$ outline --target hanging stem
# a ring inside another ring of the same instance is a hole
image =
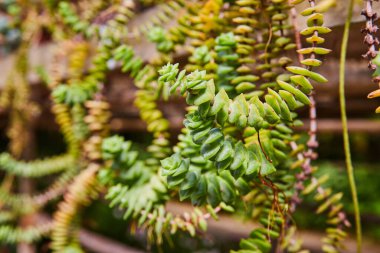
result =
[[[346,18],[343,37],[342,42],[340,59],[339,82],[339,92],[341,112],[341,117],[343,129],[344,150],[345,154],[346,164],[349,183],[351,191],[354,208],[355,218],[356,231],[357,243],[357,253],[361,253],[362,243],[362,237],[359,205],[357,196],[357,192],[355,182],[354,171],[351,157],[349,139],[347,123],[346,107],[344,86],[345,84],[345,67],[347,48],[349,35],[349,31],[352,17],[353,11],[354,0],[350,0],[349,4],[348,13]]]

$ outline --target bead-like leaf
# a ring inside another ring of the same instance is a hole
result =
[[[302,92],[291,85],[285,82],[278,80],[277,82],[281,88],[293,94],[297,100],[298,99],[301,102],[306,105],[309,105],[310,103],[310,101],[308,97],[303,93]]]

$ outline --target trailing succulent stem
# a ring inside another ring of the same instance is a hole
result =
[[[344,30],[342,42],[340,62],[339,79],[339,95],[340,101],[341,115],[343,130],[343,135],[344,147],[346,163],[347,171],[351,193],[354,207],[355,219],[356,234],[357,242],[357,251],[358,253],[362,252],[362,239],[361,222],[359,205],[357,193],[354,173],[354,169],[352,163],[350,147],[348,128],[346,108],[345,93],[345,70],[346,58],[350,26],[353,13],[354,1],[350,0]]]
[[[318,205],[316,215],[326,214],[327,230],[322,245],[323,252],[340,252],[346,233],[344,229],[350,225],[340,202],[342,195],[325,186],[328,176],[315,177],[312,161],[317,157],[315,86],[329,81],[317,70],[330,50],[324,47],[324,35],[332,31],[324,23],[323,14],[332,1],[298,0],[220,0],[121,1],[82,0],[78,1],[43,1],[30,8],[20,8],[17,17],[22,41],[17,51],[15,66],[0,97],[0,107],[10,111],[11,125],[9,129],[10,151],[0,153],[0,168],[6,175],[0,189],[0,241],[8,244],[35,242],[45,235],[51,238],[51,249],[55,252],[82,252],[78,237],[82,209],[101,195],[129,222],[146,230],[149,243],[161,244],[180,230],[194,236],[207,230],[207,220],[222,211],[242,214],[261,225],[240,241],[240,248],[231,251],[240,253],[303,252],[301,240],[296,239],[296,225],[293,216],[304,198],[310,195]],[[32,160],[21,159],[25,144],[23,137],[27,125],[32,122],[32,116],[27,109],[38,111],[33,103],[29,101],[29,88],[27,77],[28,51],[36,33],[44,37],[46,32],[57,47],[53,63],[45,73],[42,69],[40,75],[51,92],[52,104],[51,109],[67,147],[64,154]],[[143,148],[147,151],[142,154],[134,143],[118,135],[110,135],[111,107],[106,98],[109,88],[107,76],[118,68],[134,82],[134,105],[153,140]],[[376,16],[372,9],[372,1],[368,0],[363,14],[366,18],[366,26],[363,30],[368,51],[364,56],[370,61],[369,66],[375,70],[374,81],[378,83],[380,78]],[[340,76],[340,92],[348,173],[354,196],[356,196],[349,151],[344,99],[344,65],[352,6],[351,0],[343,41]],[[174,146],[168,111],[160,106],[175,94],[183,96],[187,105],[182,128]],[[53,200],[61,201],[54,210],[53,222],[45,225],[33,224],[27,228],[12,225],[23,215],[52,209],[46,207]],[[13,181],[19,177],[41,179],[47,176],[56,178],[41,192],[33,194],[13,192]],[[297,114],[299,109],[309,105],[310,128],[308,141],[304,141],[294,128],[303,124]],[[168,211],[166,204],[177,197],[182,201],[189,201],[194,206],[191,211],[175,214]],[[152,11],[144,22],[139,23],[131,20],[141,11]],[[361,244],[358,204],[354,197],[358,236],[358,252]],[[299,14],[305,18],[307,27],[299,31],[295,20]],[[149,43],[154,51],[140,52],[139,43]],[[307,1],[308,6],[297,13],[294,6]],[[293,63],[293,52],[298,54],[299,64]],[[368,97],[379,97],[380,92],[375,90]],[[37,17],[42,17],[40,22],[29,22]],[[61,71],[62,63],[68,68]]]
[[[364,43],[368,46],[368,50],[363,56],[363,58],[368,59],[369,63],[368,64],[369,69],[374,70],[373,76],[373,80],[378,86],[379,84],[379,89],[376,90],[368,94],[368,98],[375,98],[380,96],[380,77],[379,68],[380,64],[378,50],[379,45],[379,41],[377,33],[379,29],[375,22],[378,20],[378,15],[373,9],[373,0],[365,0],[365,9],[362,10],[362,14],[366,19],[366,26],[361,30],[365,34],[364,39]],[[376,113],[380,113],[380,106],[376,108]]]

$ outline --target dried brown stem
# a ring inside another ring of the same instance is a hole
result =
[[[362,29],[362,33],[364,33],[365,34],[364,39],[364,43],[368,46],[368,50],[367,51],[363,56],[365,58],[369,60],[368,68],[372,69],[376,69],[376,65],[372,63],[372,60],[376,57],[377,53],[377,46],[379,45],[379,41],[377,37],[376,36],[377,30],[378,32],[378,26],[374,24],[378,17],[377,18],[377,13],[374,11],[372,6],[373,0],[366,0],[366,4],[365,9],[363,9],[361,13],[366,19],[366,26]]]

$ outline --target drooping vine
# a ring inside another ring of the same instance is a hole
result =
[[[51,239],[50,248],[55,252],[74,250],[82,252],[79,236],[83,207],[90,206],[93,200],[102,198],[129,223],[145,229],[149,243],[161,244],[180,230],[194,236],[206,231],[208,218],[216,218],[219,212],[239,212],[261,224],[231,252],[304,252],[301,240],[295,240],[297,226],[294,215],[304,198],[312,196],[317,206],[316,215],[325,215],[327,227],[322,246],[323,252],[340,252],[349,222],[341,204],[342,195],[325,186],[328,176],[315,177],[316,166],[311,163],[316,157],[316,105],[314,88],[329,81],[317,69],[331,50],[322,45],[331,29],[324,25],[324,13],[329,3],[312,0],[238,0],[102,1],[39,1],[31,8],[14,11],[15,24],[1,32],[8,35],[15,26],[21,31],[21,42],[15,44],[17,61],[0,96],[0,107],[9,110],[11,122],[9,129],[10,151],[0,153],[0,171],[6,175],[0,188],[0,241],[8,244],[36,242],[43,237]],[[49,105],[64,140],[66,151],[62,154],[30,160],[20,156],[26,145],[22,137],[31,120],[28,110],[38,108],[29,99],[27,53],[38,39],[57,45],[51,66],[41,70],[40,77],[51,94]],[[133,82],[134,105],[153,140],[146,142],[142,153],[132,141],[111,132],[112,107],[108,101],[109,77],[115,71],[119,71]],[[366,18],[365,41],[370,48],[366,55],[373,70],[379,68],[376,16],[372,9],[372,1],[368,0],[364,14]],[[168,110],[163,110],[162,105],[174,97],[186,102],[183,126],[178,136],[174,135]],[[47,187],[36,193],[14,192],[13,186],[14,178],[23,177],[37,181],[47,176],[53,178]],[[53,222],[45,224],[16,225],[19,217],[45,211],[52,214]],[[298,116],[299,108],[309,106],[310,128],[308,141],[303,141],[295,127],[303,125]],[[193,205],[192,211],[175,214],[169,211],[166,204],[178,198]],[[299,31],[295,19],[300,14],[306,21],[306,27]],[[294,6],[308,1],[309,6],[297,13]],[[143,21],[136,21],[143,12],[150,13]],[[377,97],[380,93],[375,90],[368,97]],[[299,64],[295,63],[294,52],[299,57]],[[33,18],[41,21],[33,24]]]

